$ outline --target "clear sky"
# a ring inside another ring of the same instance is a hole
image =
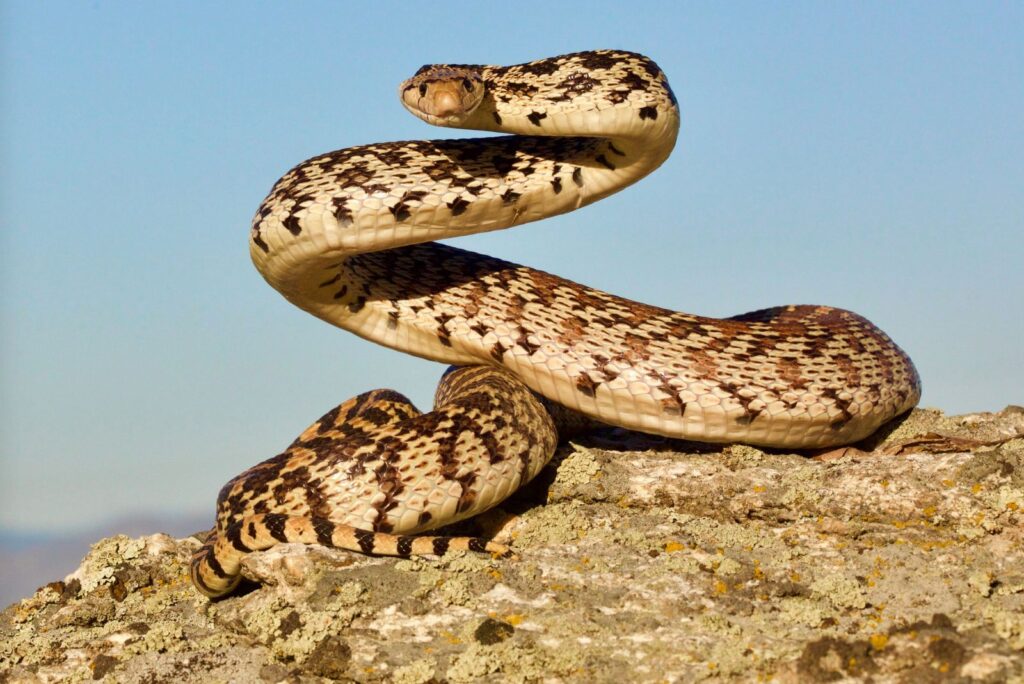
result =
[[[625,192],[567,217],[459,242],[462,246],[536,266],[634,299],[697,313],[722,316],[782,303],[825,303],[855,310],[879,324],[915,358],[924,382],[924,404],[962,413],[1024,403],[1024,268],[1024,6],[1020,3],[780,3],[584,2],[447,3],[5,2],[0,11],[0,530],[62,530],[141,512],[212,514],[216,492],[229,477],[278,451],[327,408],[365,389],[393,386],[426,405],[442,367],[374,346],[296,310],[264,283],[248,261],[247,235],[251,216],[274,181],[295,163],[323,151],[361,143],[448,135],[409,116],[397,102],[396,85],[425,62],[512,63],[589,48],[613,47],[645,52],[663,66],[680,100],[684,127],[675,154],[658,172]]]

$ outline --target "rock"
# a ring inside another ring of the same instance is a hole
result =
[[[1012,407],[998,413],[951,417],[923,409],[868,443],[808,456],[739,446],[694,445],[610,431],[564,446],[554,464],[522,493],[457,532],[488,534],[513,546],[516,559],[452,553],[438,560],[373,558],[315,547],[283,545],[245,560],[249,580],[230,598],[210,603],[188,583],[187,565],[199,539],[111,537],[97,543],[75,572],[0,612],[0,682],[102,681],[250,682],[689,681],[715,678],[793,682],[842,680],[1024,682],[1024,410]]]

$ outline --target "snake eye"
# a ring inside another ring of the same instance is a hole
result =
[[[427,84],[423,83],[419,85],[419,91],[420,97],[425,97],[427,93]]]
[[[467,92],[472,92],[473,88],[473,84],[471,80],[467,78],[462,78],[462,84],[464,88]]]

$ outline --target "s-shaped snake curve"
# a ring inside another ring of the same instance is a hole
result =
[[[443,377],[433,411],[421,415],[404,397],[387,389],[365,393],[333,409],[302,433],[287,450],[232,479],[219,493],[216,529],[192,560],[192,581],[207,596],[223,596],[236,586],[244,555],[283,542],[303,542],[389,555],[442,554],[450,548],[506,553],[505,546],[478,539],[412,535],[473,516],[501,502],[539,472],[555,452],[559,429],[569,422],[590,420],[674,438],[795,448],[821,447],[856,442],[918,403],[921,381],[909,357],[874,325],[854,313],[824,306],[782,306],[720,320],[671,311],[620,298],[532,269],[433,242],[438,239],[496,230],[571,211],[617,191],[657,169],[675,146],[680,112],[665,75],[653,61],[636,53],[598,49],[511,66],[432,65],[400,85],[400,99],[410,112],[435,125],[509,133],[503,137],[382,143],[348,148],[314,157],[291,170],[276,183],[253,219],[249,246],[256,268],[290,302],[335,325],[400,351],[458,366]]]

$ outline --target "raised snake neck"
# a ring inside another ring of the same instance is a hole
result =
[[[802,448],[855,442],[917,403],[921,386],[912,362],[884,333],[856,314],[828,307],[788,305],[722,320],[675,312],[629,301],[535,270],[432,242],[437,239],[499,229],[569,211],[602,198],[645,176],[665,160],[675,144],[680,121],[676,101],[665,76],[653,61],[636,53],[602,50],[561,56],[509,67],[441,65],[424,68],[399,88],[406,108],[431,123],[515,134],[498,138],[383,143],[349,148],[312,158],[282,176],[253,218],[249,249],[260,273],[290,301],[328,322],[395,349],[449,364],[498,366],[510,372],[483,379],[472,373],[472,409],[455,395],[440,403],[431,429],[411,428],[359,440],[347,455],[392,464],[402,472],[385,488],[380,470],[361,490],[343,493],[338,481],[363,477],[359,471],[341,478],[325,465],[324,448],[335,454],[352,435],[330,414],[309,429],[330,438],[313,446],[301,444],[232,480],[222,491],[218,524],[222,545],[251,548],[259,535],[242,538],[237,526],[255,516],[278,515],[279,536],[267,531],[262,540],[298,539],[345,545],[301,521],[320,519],[377,532],[413,532],[437,527],[495,504],[510,493],[511,483],[459,485],[453,510],[416,522],[413,505],[391,493],[396,485],[408,494],[416,477],[452,484],[469,473],[479,481],[486,466],[441,442],[460,410],[471,413],[466,431],[492,435],[482,452],[492,463],[514,460],[492,437],[497,429],[511,444],[516,430],[531,431],[532,409],[514,420],[500,411],[515,411],[503,400],[479,399],[496,386],[520,382],[542,397],[602,422],[677,438]],[[385,400],[378,427],[419,419]],[[521,455],[516,488],[536,472],[533,456]],[[319,505],[326,498],[336,505],[345,497],[365,497],[341,514]],[[296,475],[286,488],[287,474],[304,468],[303,477],[316,480],[317,495]],[[543,427],[525,441],[550,443]],[[391,551],[412,549],[391,539]],[[218,560],[213,544],[204,558]]]

